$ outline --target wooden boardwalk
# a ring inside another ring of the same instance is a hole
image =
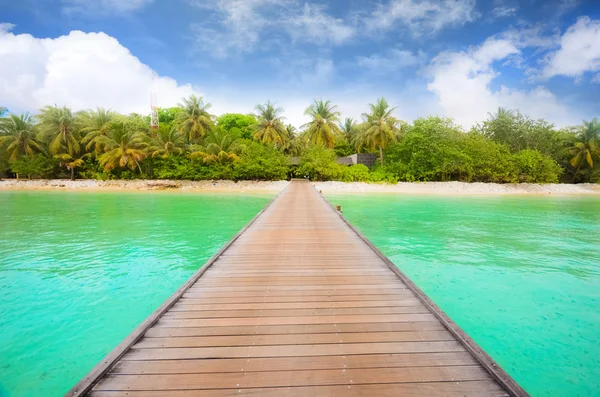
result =
[[[339,215],[307,181],[293,181],[271,204],[180,289],[69,392],[68,396],[90,395],[94,397],[291,396],[527,396],[525,392],[409,280]]]

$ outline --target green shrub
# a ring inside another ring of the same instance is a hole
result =
[[[370,182],[381,183],[387,183],[394,184],[398,183],[398,179],[396,175],[392,172],[388,171],[386,167],[380,167],[371,171],[369,177]]]
[[[340,180],[346,182],[366,182],[370,181],[370,173],[368,167],[362,164],[353,165],[344,167],[341,175]]]
[[[347,167],[337,163],[337,157],[334,151],[321,146],[312,146],[304,153],[300,160],[300,164],[297,173],[302,176],[314,181],[318,181],[341,180],[344,174],[344,168]]]
[[[534,183],[557,183],[563,172],[562,168],[550,157],[542,154],[536,150],[522,150],[514,155],[514,159],[519,171],[518,182]]]
[[[53,177],[57,170],[58,164],[57,160],[53,158],[50,158],[42,154],[38,154],[34,156],[23,156],[9,163],[12,171],[21,177],[26,176],[30,179],[33,177],[42,178],[49,178]]]
[[[239,180],[281,180],[286,179],[290,170],[290,162],[289,158],[273,147],[269,147],[259,143],[251,142],[242,153],[240,161],[235,164],[233,170],[233,178]]]

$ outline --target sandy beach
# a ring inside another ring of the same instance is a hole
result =
[[[445,182],[435,182],[413,183],[401,182],[397,184],[373,184],[357,182],[350,183],[329,181],[331,182],[313,182],[313,186],[325,194],[397,193],[402,194],[449,195],[600,195],[600,184],[503,184],[481,183]],[[42,190],[46,189],[61,190],[121,190],[134,191],[173,190],[207,192],[278,192],[285,188],[289,182],[285,181],[240,181],[236,182],[227,180],[211,181],[138,180],[113,180],[109,181],[87,180],[25,180],[5,179],[0,181],[0,190]]]
[[[401,182],[397,184],[372,184],[355,182],[349,183],[329,181],[331,182],[317,182],[313,183],[316,189],[321,191],[325,194],[350,194],[373,193],[393,193],[435,195],[539,195],[600,195],[600,184],[506,184],[484,183],[444,182],[427,182],[415,183]]]
[[[289,182],[285,181],[242,181],[236,182],[227,180],[211,181],[191,181],[169,180],[112,180],[108,181],[90,180],[24,180],[4,179],[0,181],[0,190],[85,190],[92,191],[97,190],[130,191],[173,190],[207,192],[211,191],[218,192],[278,192],[287,186]]]

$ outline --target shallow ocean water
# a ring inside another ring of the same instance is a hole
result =
[[[44,192],[0,191],[0,397],[61,396],[169,296],[269,202],[272,196],[266,195],[168,193],[164,192]]]
[[[367,195],[328,195],[331,204],[341,205],[347,219],[355,225],[533,396],[600,396],[600,199],[592,197],[451,197],[373,194]]]

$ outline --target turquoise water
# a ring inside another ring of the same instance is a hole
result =
[[[341,205],[347,218],[355,225],[533,396],[600,396],[600,198],[499,197],[421,197],[401,195],[327,196],[332,204]]]
[[[183,283],[197,269],[271,200],[268,196],[167,193],[13,192],[0,191],[0,397],[61,396]]]

